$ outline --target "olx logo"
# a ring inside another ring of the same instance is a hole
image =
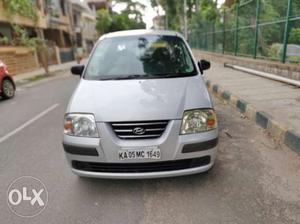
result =
[[[12,212],[19,216],[24,217],[33,217],[41,213],[45,208],[47,204],[48,200],[48,193],[45,186],[39,179],[29,176],[24,176],[19,178],[18,178],[11,183],[8,189],[7,196],[7,201],[8,205]]]
[[[31,205],[34,205],[37,201],[39,205],[40,206],[44,206],[44,203],[40,196],[44,189],[42,189],[38,192],[34,189],[32,189],[33,197],[28,196],[27,193],[27,187],[23,187],[22,191],[21,193],[18,189],[14,189],[10,191],[8,197],[9,201],[12,205],[16,205],[20,204],[22,201],[30,201]],[[16,200],[17,201],[14,201],[13,196],[15,194],[17,195]]]

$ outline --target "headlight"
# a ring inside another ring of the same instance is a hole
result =
[[[92,137],[94,138],[99,137],[98,131],[97,129],[95,120],[94,115],[90,114],[67,114],[65,115],[64,126],[64,133],[68,135],[82,137]]]
[[[181,127],[181,133],[179,134],[191,134],[198,133],[211,130],[216,128],[217,126],[217,121],[215,113],[213,109],[196,109],[194,110],[184,111],[183,119]]]

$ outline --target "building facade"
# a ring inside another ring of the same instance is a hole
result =
[[[72,11],[71,15],[72,21],[72,25],[74,29],[75,33],[75,41],[77,49],[77,50],[81,52],[81,54],[87,54],[91,51],[93,46],[97,39],[97,33],[95,28],[96,26],[96,14],[95,10],[91,9],[87,2],[78,0],[72,0]]]
[[[108,5],[107,1],[96,0],[92,1],[74,0],[31,0],[35,8],[38,18],[37,22],[23,16],[17,15],[8,16],[6,11],[0,1],[0,44],[1,48],[0,57],[4,54],[4,47],[8,49],[11,56],[12,52],[18,52],[21,47],[24,54],[24,47],[15,46],[16,33],[12,24],[15,24],[25,29],[29,37],[39,37],[45,39],[48,46],[49,64],[56,64],[74,60],[78,51],[88,54],[91,50],[98,37],[95,27],[96,25],[96,11],[99,7],[104,9]],[[35,55],[37,62],[35,66],[31,65],[34,69],[39,63],[39,54]],[[29,50],[31,57],[34,57],[31,51]]]

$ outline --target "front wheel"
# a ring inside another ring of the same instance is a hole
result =
[[[15,93],[15,88],[13,83],[9,78],[8,80],[7,78],[3,80],[2,85],[2,96],[7,99],[14,97]]]

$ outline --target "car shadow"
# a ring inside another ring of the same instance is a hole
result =
[[[1,96],[0,97],[0,102],[4,102],[8,100],[9,99],[6,99]]]
[[[0,97],[0,104],[2,102],[6,102],[14,99],[15,98],[17,97],[15,96],[12,98],[8,99],[1,96]]]

